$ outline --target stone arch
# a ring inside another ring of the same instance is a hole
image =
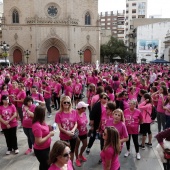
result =
[[[9,10],[8,16],[9,15],[11,18],[14,10],[18,11],[19,17],[20,19],[22,15],[21,16],[21,12],[19,8],[15,6],[13,7]]]
[[[40,46],[39,53],[39,59],[46,59],[47,62],[47,56],[48,50],[52,47],[56,47],[58,49],[60,57],[59,55],[60,60],[59,58],[60,62],[62,62],[64,60],[68,60],[68,53],[66,44],[60,39],[59,39],[55,37],[50,37],[52,38],[48,38],[43,41]]]
[[[84,55],[83,61],[87,62],[85,61],[89,62],[90,61],[86,58],[85,57],[87,56],[84,56],[88,54],[89,56],[91,52],[91,57],[90,62],[94,62],[94,56],[96,55],[96,51],[94,47],[92,45],[88,44],[87,43],[84,47],[83,46],[81,50],[85,52]]]
[[[85,18],[86,13],[89,13],[91,17],[91,19],[94,19],[94,15],[92,11],[88,9],[84,11],[82,15],[82,18]]]
[[[14,62],[14,56],[13,55],[15,50],[19,50],[21,52],[22,56],[21,62],[25,61],[24,58],[24,48],[17,43],[15,44],[14,45],[10,47],[9,52],[9,58],[10,62]]]

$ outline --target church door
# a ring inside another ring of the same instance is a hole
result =
[[[58,63],[59,61],[60,56],[59,51],[56,47],[52,46],[53,47],[50,47],[47,53],[47,57],[48,63]]]
[[[20,50],[19,49],[15,49],[17,50],[14,50],[13,55],[13,63],[16,64],[17,64],[22,62],[22,54]]]
[[[91,51],[88,49],[87,48],[84,52],[84,63],[91,63],[91,59],[92,55]]]

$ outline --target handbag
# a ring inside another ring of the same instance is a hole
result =
[[[76,139],[79,135],[79,130],[77,128],[74,132],[74,136],[73,134],[72,139]]]

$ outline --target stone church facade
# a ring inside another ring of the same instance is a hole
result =
[[[48,0],[4,0],[4,15],[2,21],[2,40],[10,45],[9,54],[8,59],[13,63],[26,63],[27,61],[24,51],[28,50],[31,51],[28,61],[30,63],[46,63],[71,62],[69,63],[80,62],[93,63],[100,59],[100,28],[98,14],[98,0],[54,0],[56,1]],[[80,50],[84,51],[82,55],[78,54]]]

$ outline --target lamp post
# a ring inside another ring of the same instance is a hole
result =
[[[5,64],[8,56],[9,47],[9,43],[8,45],[5,41],[3,43],[2,40],[0,46],[3,52],[2,55],[5,59]]]
[[[81,50],[79,51],[78,52],[78,53],[80,57],[80,62],[82,62],[82,56],[84,53],[85,52]]]
[[[31,51],[27,50],[25,51],[24,52],[25,56],[26,54],[27,63],[28,65],[29,54],[30,56]]]
[[[157,60],[158,54],[158,49],[156,47],[155,52],[155,57]]]

